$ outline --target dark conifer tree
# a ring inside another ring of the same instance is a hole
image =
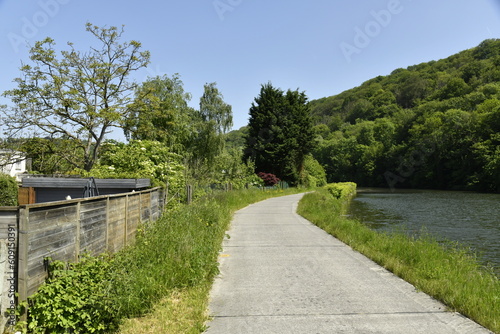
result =
[[[312,121],[305,93],[289,90],[285,92],[268,84],[262,85],[259,96],[255,100],[250,109],[249,132],[246,142],[245,158],[254,161],[257,172],[271,173],[292,184],[300,184],[305,155],[312,149],[313,137]]]

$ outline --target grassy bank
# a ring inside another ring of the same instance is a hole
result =
[[[299,204],[298,212],[307,219],[381,265],[412,284],[418,289],[445,303],[450,309],[461,313],[495,332],[500,334],[500,282],[493,272],[481,266],[474,255],[454,244],[442,245],[430,236],[415,238],[402,234],[387,234],[375,232],[359,222],[347,219],[341,215],[346,205],[346,199],[335,199],[332,192],[326,188],[306,195]]]

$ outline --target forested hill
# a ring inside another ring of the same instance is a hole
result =
[[[354,181],[363,186],[379,186],[448,189],[460,189],[500,191],[500,39],[483,41],[478,47],[461,52],[448,58],[394,70],[390,75],[377,77],[338,95],[311,101],[310,106],[315,119],[318,144],[313,156],[326,168],[329,181]]]

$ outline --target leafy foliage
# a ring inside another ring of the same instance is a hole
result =
[[[276,177],[276,175],[269,173],[261,172],[256,175],[261,178],[266,186],[274,186],[280,182],[280,179]]]
[[[116,308],[109,297],[110,283],[112,279],[111,267],[112,261],[109,257],[93,257],[86,255],[81,257],[80,262],[68,264],[58,261],[51,262],[49,266],[49,277],[36,293],[29,298],[28,329],[33,333],[108,333],[117,328]]]
[[[172,153],[168,147],[157,141],[137,140],[133,140],[128,144],[110,141],[105,143],[99,162],[89,173],[83,173],[87,176],[91,176],[99,178],[151,178],[153,186],[169,186],[169,190],[176,191],[185,188],[184,168],[182,157],[176,153]]]
[[[380,76],[370,80],[357,87],[337,95],[310,102],[315,121],[317,145],[313,152],[314,156],[326,170],[328,181],[354,181],[363,186],[379,186],[500,191],[499,167],[500,97],[500,40],[487,40],[477,47],[438,61],[434,61],[396,70],[386,77]]]
[[[24,131],[35,131],[35,135],[57,139],[69,139],[74,143],[64,151],[55,151],[59,154],[64,153],[63,157],[74,166],[89,171],[97,160],[99,149],[106,135],[114,127],[121,126],[125,116],[129,113],[130,96],[134,91],[136,85],[127,80],[132,72],[144,67],[149,63],[149,52],[140,52],[141,44],[136,41],[120,43],[123,30],[119,31],[116,27],[100,28],[87,22],[86,30],[98,40],[100,46],[94,47],[86,54],[75,49],[72,43],[68,43],[70,50],[61,52],[61,57],[57,56],[54,40],[50,38],[35,43],[30,52],[31,65],[23,65],[21,69],[23,76],[14,80],[19,86],[15,89],[7,91],[2,95],[11,98],[16,105],[12,110],[2,108],[5,115],[3,125],[8,131],[10,136],[25,136]],[[75,148],[80,153],[75,155],[78,159],[72,159]]]
[[[191,94],[184,91],[183,84],[178,74],[174,74],[170,79],[167,75],[150,78],[141,84],[136,90],[134,102],[131,107],[132,111],[128,116],[125,122],[124,132],[128,139],[139,140],[147,140],[158,141],[169,147],[173,152],[180,153],[185,152],[189,145],[195,131],[194,123],[195,114],[195,110],[187,105],[191,98]]]
[[[18,206],[18,185],[16,179],[6,174],[0,173],[0,206]]]
[[[266,171],[276,175],[281,179],[293,184],[304,183],[304,159],[313,147],[313,127],[305,93],[301,92],[288,90],[286,93],[268,83],[262,86],[259,96],[255,100],[250,109],[249,131],[246,138],[245,159],[250,159],[255,162],[256,171]]]
[[[324,169],[321,165],[313,156],[309,154],[305,157],[304,166],[305,179],[304,186],[312,188],[324,186],[328,183],[327,182],[326,173]]]
[[[204,93],[200,100],[200,108],[196,115],[196,133],[190,154],[190,170],[192,175],[195,179],[202,180],[206,178],[212,178],[216,174],[220,174],[222,171],[217,164],[214,164],[216,158],[224,152],[225,144],[225,140],[224,135],[228,132],[232,125],[232,107],[223,101],[223,96],[216,86],[216,83],[209,83],[204,86]]]
[[[34,138],[23,140],[23,142],[19,149],[27,154],[25,155],[32,160],[32,170],[37,173],[49,175],[58,174],[63,174],[68,173],[75,168],[75,164],[81,166],[83,165],[84,157],[82,153],[71,139],[62,138],[60,139]],[[72,151],[68,151],[71,147]]]
[[[349,199],[355,196],[356,192],[357,185],[355,183],[351,182],[345,182],[343,183],[333,183],[329,184],[324,188],[334,197],[332,198],[343,200]]]

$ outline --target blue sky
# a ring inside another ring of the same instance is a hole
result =
[[[489,38],[500,38],[500,0],[360,0],[356,1],[340,0],[166,0],[120,1],[38,0],[32,1],[0,0],[0,92],[14,88],[13,79],[18,76],[21,61],[29,62],[26,42],[31,44],[50,35],[61,48],[70,40],[79,49],[86,51],[93,41],[89,33],[85,31],[85,23],[90,22],[99,26],[125,26],[124,40],[138,40],[152,55],[150,67],[134,74],[134,79],[140,82],[150,76],[179,73],[186,91],[192,94],[191,106],[197,107],[205,83],[216,82],[225,99],[233,108],[235,129],[247,124],[249,107],[259,92],[261,84],[272,82],[274,86],[284,89],[301,89],[312,99],[334,95],[354,87],[375,76],[390,74],[394,69],[443,58],[472,47]],[[120,139],[122,135],[119,129],[112,137]],[[9,104],[8,100],[0,99],[0,103]]]

